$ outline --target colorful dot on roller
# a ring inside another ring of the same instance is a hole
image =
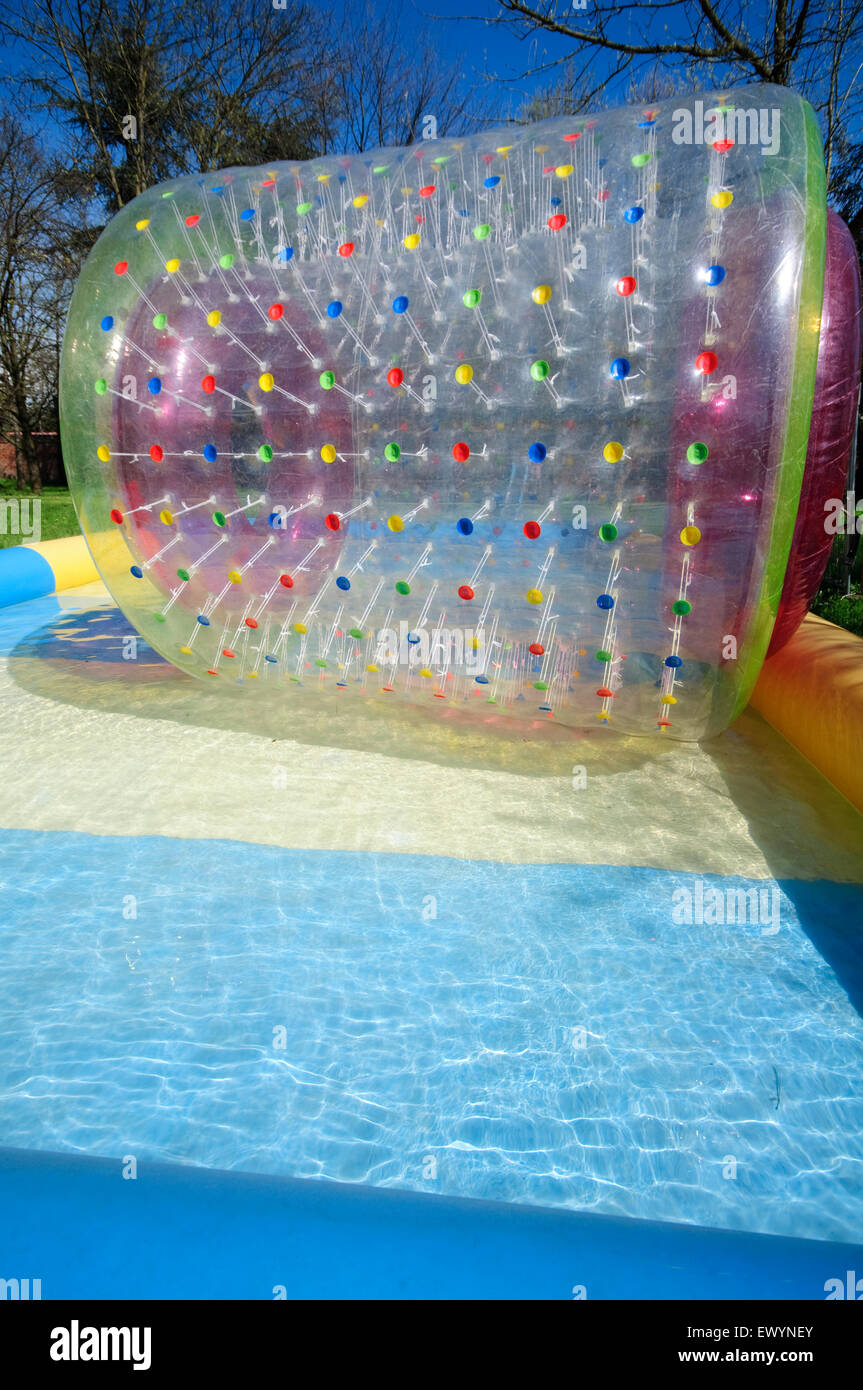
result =
[[[545,305],[550,301],[552,293],[551,287],[545,284],[535,286],[531,294],[531,299],[538,305]]]
[[[692,605],[689,601],[680,599],[682,600],[676,600],[672,605],[672,609],[673,613],[679,616],[684,616],[691,612]]]
[[[481,291],[478,289],[470,289],[463,296],[463,302],[466,308],[475,308],[481,303]]]
[[[122,511],[117,508],[113,508],[109,513],[111,521],[117,525],[121,525],[124,519]]]
[[[176,570],[177,577],[181,579],[184,582],[188,582],[191,577],[190,572],[186,569],[181,567]]]
[[[540,359],[532,363],[530,369],[530,374],[533,380],[539,382],[545,381],[549,375],[550,369],[548,362],[544,360]]]
[[[626,209],[623,215],[625,220],[632,225],[636,224],[644,217],[644,209],[637,204]]]
[[[687,461],[693,465],[699,465],[706,461],[709,454],[709,448],[705,443],[697,441],[690,444],[687,449],[686,454]]]
[[[326,311],[328,316],[332,319],[338,318],[343,313],[343,305],[341,301],[335,300],[328,303]]]
[[[615,601],[612,595],[604,593],[597,597],[596,602],[597,607],[604,611],[612,610],[615,605]]]
[[[547,224],[550,230],[555,231],[562,230],[566,225],[568,220],[565,214],[559,213],[553,213],[548,219]]]
[[[363,636],[363,633],[361,629],[357,627],[349,628],[349,635],[356,640],[361,640]]]
[[[351,586],[350,579],[346,576],[338,576],[335,582],[337,587],[342,591],[346,592],[350,590]]]
[[[394,513],[387,518],[387,525],[389,530],[394,533],[400,533],[404,528],[404,521],[402,517]]]
[[[152,445],[149,450],[149,457],[155,462],[162,462],[164,458],[164,452],[160,445]]]
[[[275,384],[273,375],[268,372],[260,375],[258,382],[259,388],[266,393],[272,391]]]
[[[391,368],[387,373],[387,381],[390,386],[394,388],[398,388],[402,385],[404,378],[404,372],[399,368]]]
[[[452,454],[453,458],[456,462],[463,463],[469,459],[470,455],[470,450],[468,445],[464,442],[457,442],[452,449]]]
[[[174,514],[167,508],[160,511],[159,518],[162,523],[167,526],[170,526],[174,524]]]
[[[664,665],[669,668],[678,669],[683,665],[682,659],[679,656],[671,655],[665,658]]]
[[[726,275],[726,271],[724,267],[718,264],[713,264],[707,268],[705,275],[705,280],[709,287],[716,287],[724,281]]]
[[[703,375],[708,375],[715,371],[718,364],[718,359],[715,353],[711,351],[702,351],[697,356],[695,362],[696,370]]]
[[[292,588],[294,585],[294,580],[289,574],[284,573],[279,576],[279,584],[286,588]]]
[[[167,315],[163,313],[157,313],[153,318],[153,327],[159,331],[163,330],[167,325]]]
[[[284,307],[281,303],[275,302],[270,305],[267,311],[269,318],[273,321],[277,321],[283,317],[284,311]]]
[[[384,452],[385,458],[390,462],[397,462],[401,456],[401,451],[400,446],[394,442],[391,442],[386,445]]]
[[[612,659],[611,653],[604,649],[598,649],[595,654],[595,659],[601,663],[609,663]]]
[[[216,382],[215,377],[211,375],[206,375],[201,382],[201,387],[204,392],[211,395],[216,389]]]
[[[610,365],[610,374],[612,378],[619,380],[626,378],[630,374],[631,366],[629,360],[624,357],[618,357],[613,360]]]
[[[603,447],[603,456],[606,462],[614,464],[620,462],[624,454],[624,450],[622,444],[616,441],[610,441]]]
[[[333,388],[335,384],[335,374],[330,370],[324,370],[319,377],[319,385],[325,390],[329,390]]]
[[[320,457],[324,463],[331,464],[335,462],[337,457],[337,452],[334,446],[330,444],[325,444],[320,451]]]
[[[457,589],[458,596],[465,601],[471,601],[475,596],[475,591],[470,585],[464,584]]]
[[[409,582],[403,580],[395,582],[395,591],[401,595],[406,596],[410,594],[411,590]]]
[[[110,315],[105,315],[100,322],[100,328],[104,331],[108,331],[112,329],[114,325],[114,318]]]
[[[215,462],[218,456],[218,452],[215,446],[211,444],[207,444],[204,448],[202,452],[204,459],[208,462]]]
[[[208,627],[211,625],[209,617],[203,614],[198,614],[196,620],[200,626]]]
[[[324,519],[326,528],[334,532],[339,530],[341,525],[340,517],[334,513],[329,513]]]
[[[338,255],[344,259],[350,258],[353,253],[355,248],[353,242],[345,242],[338,246]]]
[[[162,387],[162,383],[160,378],[154,376],[149,379],[147,383],[147,388],[150,394],[155,395],[160,394]]]
[[[731,204],[733,200],[733,193],[728,190],[722,190],[713,194],[711,198],[711,202],[714,207],[719,210],[726,210]]]
[[[455,370],[455,379],[458,384],[463,385],[471,384],[473,376],[473,369],[471,365],[466,363],[461,363]]]
[[[480,224],[474,227],[473,234],[475,239],[479,241],[485,241],[490,235],[492,230],[490,224]]]
[[[268,444],[264,444],[257,450],[257,456],[260,461],[268,463],[272,461],[274,454],[272,447]]]
[[[637,287],[637,283],[634,277],[630,275],[620,277],[617,281],[615,287],[618,295],[624,298],[630,297],[635,291]]]
[[[694,547],[701,541],[701,531],[696,525],[684,527],[680,534],[680,539],[684,546],[689,547]]]
[[[668,694],[661,696],[660,703],[667,706],[674,705],[678,702],[676,697],[670,694]]]
[[[545,654],[545,648],[540,642],[534,642],[529,645],[528,650],[532,655],[541,656]]]
[[[472,534],[474,529],[474,523],[470,518],[464,517],[458,520],[456,527],[460,534],[467,536]]]
[[[110,461],[111,454],[107,446],[102,445],[97,448],[97,456],[100,461],[106,463]]]
[[[523,533],[527,539],[532,540],[538,539],[541,533],[541,525],[536,521],[527,521],[523,527]]]
[[[533,605],[540,605],[543,601],[543,594],[538,588],[530,588],[525,595],[527,601]]]
[[[418,233],[411,233],[404,237],[403,244],[407,250],[415,250],[420,246],[421,238]]]
[[[640,152],[633,156],[632,157],[632,163],[634,167],[641,168],[645,166],[650,162],[651,156],[649,152]]]
[[[221,528],[225,526],[227,522],[227,518],[223,512],[218,510],[213,513],[212,518],[215,525]]]
[[[605,523],[600,526],[598,533],[600,539],[607,543],[613,542],[617,538],[618,532],[618,528],[612,523]]]
[[[228,572],[227,578],[230,582],[238,586],[242,581],[242,574],[237,569],[233,569]]]
[[[533,442],[528,449],[528,456],[531,462],[538,463],[542,463],[545,459],[547,455],[547,450],[545,445],[540,442]]]

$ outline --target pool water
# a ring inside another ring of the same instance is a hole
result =
[[[3,664],[0,698],[10,749],[0,850],[0,1144],[23,1148],[168,1160],[261,1173],[328,1179],[847,1242],[863,1238],[863,843],[860,818],[754,714],[714,744],[650,754],[643,743],[516,731],[362,711],[332,725],[314,705],[251,715],[241,701],[218,701],[145,651],[124,660],[129,631],[98,590],[0,612]]]

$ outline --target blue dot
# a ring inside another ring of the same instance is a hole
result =
[[[419,634],[409,633],[407,635],[407,640],[410,645],[417,645],[421,641]]]
[[[625,210],[624,215],[625,220],[629,223],[634,224],[638,223],[644,215],[644,210],[641,206],[635,205]]]
[[[683,663],[681,658],[672,655],[667,657],[664,662],[665,666],[676,669],[681,667]]]
[[[401,315],[408,310],[409,305],[409,301],[408,297],[404,295],[399,295],[393,301],[392,306],[394,313]]]
[[[336,580],[336,585],[341,591],[349,591],[351,587],[350,579],[345,576],[339,576]]]
[[[285,517],[283,513],[273,511],[268,517],[268,524],[273,529],[284,529],[285,525]]]
[[[274,655],[266,654],[264,660],[269,663],[277,664],[277,659]]]
[[[638,123],[638,128],[643,129],[650,128],[655,124],[655,120],[644,120],[639,122]]]
[[[210,191],[215,194],[220,196],[224,190],[224,186],[219,185],[217,186],[213,186]]]
[[[108,314],[107,316],[103,317],[101,321],[100,326],[103,331],[108,331],[114,327],[114,318]]]
[[[284,247],[279,254],[279,259],[284,262],[288,262],[293,258],[294,252],[293,247]]]
[[[140,579],[143,577],[143,572],[141,568],[137,565],[132,565],[130,568],[130,572],[135,578]]]
[[[722,283],[726,275],[726,271],[724,267],[715,263],[708,268],[705,276],[708,286],[716,286]]]
[[[334,319],[339,317],[343,310],[343,305],[341,301],[333,300],[327,305],[327,314],[330,318]]]
[[[467,209],[460,209],[458,213],[459,217],[466,217],[469,215]]]
[[[161,380],[157,377],[154,377],[149,379],[147,384],[149,392],[153,395],[157,395],[161,392],[162,386]]]
[[[210,619],[205,615],[201,614],[197,616],[197,621],[200,625],[205,626],[210,626]]]
[[[240,220],[249,221],[253,219],[255,215],[255,210],[251,208],[243,210],[240,214]]]
[[[562,199],[559,197],[552,197],[550,200],[550,205],[553,207],[559,207],[562,203]]]
[[[529,458],[532,462],[539,463],[543,462],[547,455],[547,448],[540,442],[535,442],[529,446],[528,453]]]
[[[472,534],[474,527],[474,523],[468,518],[463,516],[457,523],[457,529],[461,534],[466,536]]]
[[[610,367],[610,375],[615,379],[623,379],[628,376],[631,368],[628,359],[621,357],[613,360]]]
[[[488,189],[496,187],[500,182],[500,176],[489,176],[484,181],[484,187]]]
[[[485,675],[480,675],[475,678],[475,683],[482,685],[488,685],[488,679]]]
[[[215,446],[211,444],[209,444],[205,446],[204,445],[203,454],[204,459],[209,462],[214,462],[218,456],[218,452]]]
[[[610,595],[604,593],[597,597],[596,602],[597,606],[603,610],[609,610],[614,607],[615,599]]]

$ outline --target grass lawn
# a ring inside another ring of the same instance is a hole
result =
[[[34,535],[13,533],[16,524],[11,509],[1,504],[15,500],[27,499],[30,507],[23,513],[27,524],[25,528],[29,534],[33,519],[33,504],[34,496],[31,492],[17,490],[13,479],[0,480],[0,548],[18,545],[37,539],[46,540],[79,534],[78,524],[68,487],[45,487],[41,495],[41,536],[37,530]]]

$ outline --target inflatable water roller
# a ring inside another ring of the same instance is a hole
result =
[[[86,262],[71,304],[62,358],[62,443],[79,520],[100,573],[123,612],[159,654],[213,687],[288,700],[302,688],[330,701],[356,694],[585,726],[601,721],[626,732],[694,740],[722,731],[745,705],[769,647],[789,638],[819,584],[832,538],[824,528],[824,499],[843,496],[859,379],[859,272],[847,229],[826,207],[821,143],[812,109],[786,88],[756,87],[714,98],[690,98],[365,154],[185,176],[144,193],[111,220]],[[760,140],[759,112],[773,113],[777,148]]]

